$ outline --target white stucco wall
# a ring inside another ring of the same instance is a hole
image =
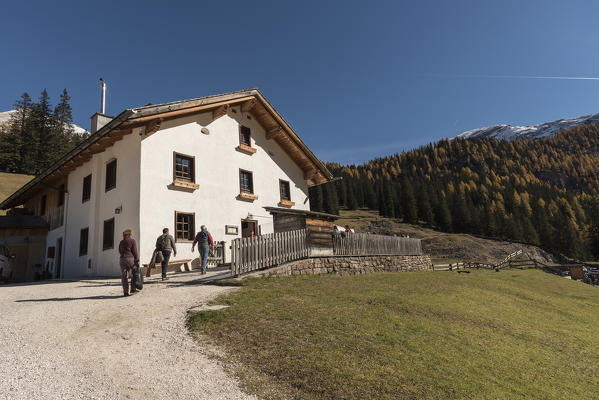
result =
[[[104,151],[93,156],[91,160],[76,169],[69,174],[67,187],[68,195],[65,226],[66,234],[64,246],[63,277],[100,276],[120,276],[118,260],[118,245],[122,237],[122,231],[127,228],[131,228],[136,236],[139,230],[140,145],[140,137],[136,134],[129,134]],[[103,221],[115,217],[114,248],[103,250]],[[117,159],[117,169],[116,188],[105,192],[106,164],[113,159]],[[80,230],[89,226],[88,255],[79,256]],[[91,199],[82,204],[83,178],[92,173]],[[48,243],[55,243],[57,232],[63,228],[49,232]],[[115,214],[115,209],[122,206],[121,214]]]
[[[160,235],[164,227],[168,227],[174,236],[175,211],[195,213],[195,230],[199,230],[200,225],[206,224],[215,241],[226,241],[228,245],[231,240],[241,235],[241,221],[251,213],[258,222],[263,234],[273,232],[272,217],[264,210],[264,206],[277,206],[280,200],[279,179],[290,181],[291,201],[295,202],[293,208],[309,210],[308,189],[301,170],[274,140],[266,140],[264,129],[253,119],[247,119],[247,112],[242,115],[237,106],[237,114],[229,110],[227,115],[212,121],[211,113],[202,114],[163,122],[158,132],[142,139],[141,148],[140,230],[139,241],[142,262],[147,264],[154,248],[156,237]],[[195,156],[195,182],[201,186],[193,192],[172,188],[173,176],[173,152]],[[259,198],[252,202],[239,200],[239,168],[253,172],[254,193]],[[239,122],[251,128],[252,146],[257,149],[256,154],[250,155],[235,150],[239,143]],[[178,259],[196,258],[198,253],[191,253],[191,242],[177,242]],[[239,235],[225,235],[225,225],[236,225],[239,229]],[[209,128],[210,135],[201,134],[201,127]]]

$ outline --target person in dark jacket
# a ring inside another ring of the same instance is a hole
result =
[[[197,233],[192,244],[192,253],[197,242],[201,258],[201,262],[202,274],[206,274],[208,256],[209,256],[210,249],[214,250],[214,243],[213,239],[211,235],[207,230],[206,225],[201,225],[201,231]]]
[[[158,237],[156,241],[156,249],[162,253],[163,259],[161,264],[162,266],[162,280],[168,280],[166,274],[169,261],[172,252],[176,258],[177,252],[175,241],[173,236],[169,234],[169,228],[163,228],[163,234]]]
[[[130,293],[134,293],[137,291],[136,286],[136,278],[135,269],[139,262],[139,256],[136,242],[132,237],[132,232],[130,229],[126,229],[123,233],[123,239],[119,244],[120,263],[122,284],[124,296],[129,296],[128,277],[128,273],[131,272],[131,288]]]

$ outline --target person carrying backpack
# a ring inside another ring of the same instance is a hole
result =
[[[163,258],[161,265],[162,267],[162,280],[168,280],[166,273],[171,253],[176,257],[177,252],[174,238],[169,234],[169,228],[163,228],[163,234],[158,237],[156,241],[156,249],[162,254]]]
[[[207,230],[206,225],[201,225],[201,231],[197,233],[192,244],[192,253],[197,242],[198,246],[198,249],[200,253],[201,261],[202,274],[206,273],[207,266],[207,262],[210,251],[210,249],[214,250],[214,243],[213,239],[211,235]]]

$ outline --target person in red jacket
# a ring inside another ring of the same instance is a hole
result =
[[[139,256],[136,242],[132,237],[132,233],[131,229],[126,229],[123,233],[123,240],[119,243],[119,247],[121,275],[122,284],[124,296],[129,296],[128,278],[128,274],[130,271],[132,276],[131,281],[131,293],[135,293],[137,291],[136,286],[136,276],[135,271],[136,265],[139,265]]]
[[[201,225],[201,231],[197,233],[192,244],[192,253],[197,242],[201,258],[201,262],[202,274],[206,274],[207,264],[207,260],[209,255],[210,249],[214,250],[214,243],[213,239],[211,235],[207,230],[206,225]]]

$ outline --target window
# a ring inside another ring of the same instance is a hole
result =
[[[92,176],[91,174],[83,178],[82,203],[87,201],[90,199],[91,195],[91,180]]]
[[[82,256],[87,255],[88,250],[88,246],[89,228],[85,228],[80,230],[80,242],[79,255]]]
[[[111,249],[114,248],[114,218],[111,218],[111,219],[104,221],[103,238],[103,250]]]
[[[252,172],[247,171],[243,170],[240,170],[240,192],[242,193],[246,193],[253,194],[253,176]]]
[[[279,180],[280,192],[280,199],[290,201],[290,186],[288,181]]]
[[[191,182],[195,182],[195,168],[194,157],[176,153],[174,153],[174,180],[183,180]]]
[[[64,184],[63,184],[59,186],[58,196],[58,200],[57,205],[59,207],[63,205],[64,204],[65,186]]]
[[[108,191],[116,187],[116,178],[117,164],[117,160],[115,159],[106,164],[106,174],[105,191]]]
[[[192,241],[194,238],[195,228],[194,224],[195,220],[195,214],[191,213],[175,212],[175,237],[176,241]]]
[[[40,210],[40,215],[42,216],[46,214],[46,201],[47,199],[46,195],[43,195],[41,199]]]
[[[241,145],[245,145],[249,147],[251,147],[251,131],[249,127],[243,126],[240,125],[240,143]]]

